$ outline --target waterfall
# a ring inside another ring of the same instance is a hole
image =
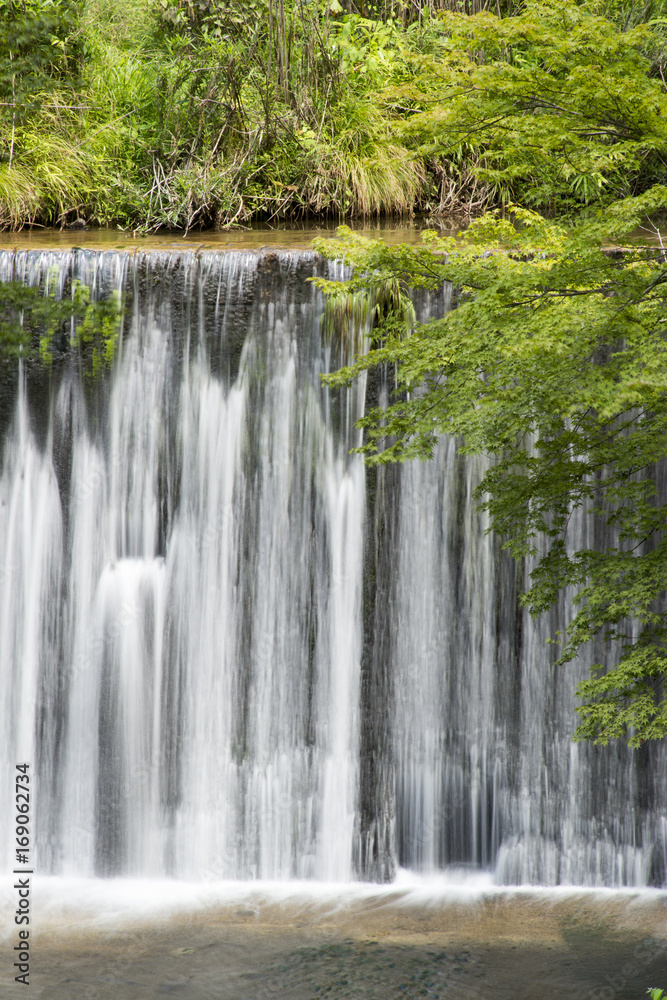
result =
[[[1,251],[0,278],[48,284],[64,295],[77,277],[100,295],[119,290],[124,300],[123,337],[111,372],[92,382],[64,350],[47,371],[39,364],[5,368],[1,407],[0,528],[0,709],[5,737],[0,792],[8,802],[15,762],[32,763],[36,869],[69,875],[169,876],[185,879],[391,879],[398,867],[429,874],[446,867],[487,869],[500,884],[659,885],[667,883],[667,771],[664,746],[593,748],[572,744],[576,681],[586,675],[591,658],[555,669],[545,640],[572,615],[568,602],[534,622],[518,606],[526,571],[503,553],[472,498],[485,461],[460,457],[452,440],[442,440],[432,463],[366,470],[352,449],[361,441],[355,423],[369,400],[387,391],[377,378],[334,393],[321,387],[320,375],[345,359],[320,337],[321,297],[307,277],[333,271],[312,253],[150,253]],[[2,817],[6,869],[13,867],[12,815]],[[417,304],[424,312],[448,308],[443,295]],[[588,524],[582,515],[574,528],[584,539]]]

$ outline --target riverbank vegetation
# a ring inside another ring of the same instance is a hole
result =
[[[251,0],[243,4],[198,0],[2,0],[0,18],[0,226],[15,229],[31,224],[63,226],[76,221],[146,230],[234,225],[257,219],[425,214],[470,216],[513,200],[546,212],[572,211],[645,191],[666,168],[667,126],[663,108],[667,4],[660,0],[601,0],[591,3],[548,0],[381,0],[377,3],[342,0]]]

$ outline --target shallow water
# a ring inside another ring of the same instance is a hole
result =
[[[177,231],[161,231],[144,235],[120,228],[50,229],[38,226],[18,232],[0,231],[0,249],[36,250],[45,249],[68,249],[143,251],[180,251],[275,250],[280,249],[309,250],[315,237],[336,238],[339,221],[330,221],[317,224],[312,222],[272,225],[264,223],[255,223],[251,226],[226,231],[222,230],[190,231],[186,236]],[[430,219],[426,217],[417,217],[411,220],[385,220],[373,223],[351,220],[344,223],[358,234],[367,238],[381,240],[388,245],[421,244],[423,231],[435,228],[440,235],[453,236],[468,226],[465,220],[454,218]],[[654,230],[639,227],[624,242],[631,244],[659,245],[659,236]]]
[[[192,231],[185,236],[177,232],[161,232],[140,236],[131,231],[111,228],[93,228],[82,230],[64,230],[37,228],[23,230],[17,233],[0,232],[0,249],[62,249],[83,248],[93,250],[199,250],[203,251],[288,249],[307,250],[315,237],[335,238],[338,223],[318,225],[309,224],[274,227],[258,224],[251,227],[225,231]],[[354,231],[367,238],[380,239],[390,245],[421,243],[421,234],[425,228],[433,228],[425,219],[399,222],[384,222],[376,224],[349,224]],[[437,230],[443,234],[452,235],[460,229],[462,224],[453,220],[441,220]]]
[[[45,879],[36,884],[31,969],[31,995],[57,1000],[138,1000],[169,995],[195,1000],[262,1000],[275,997],[302,1000],[317,997],[375,1000],[407,998],[538,1000],[567,997],[577,1000],[629,1000],[643,996],[647,987],[667,981],[667,892],[495,889],[481,876],[454,881],[401,879],[395,887],[286,884],[211,884]],[[17,995],[6,966],[0,979],[1,998]]]

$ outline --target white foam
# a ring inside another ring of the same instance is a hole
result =
[[[500,886],[494,884],[490,875],[451,869],[435,876],[421,877],[401,869],[395,882],[383,885],[364,883],[338,883],[314,881],[221,881],[199,882],[159,879],[108,879],[34,876],[32,883],[32,928],[37,931],[58,930],[61,934],[108,933],[139,925],[161,925],[173,920],[194,918],[241,907],[244,919],[253,914],[258,920],[265,909],[284,908],[293,918],[295,911],[319,921],[349,911],[387,907],[425,911],[464,905],[477,906],[491,900],[500,901],[521,897],[527,902],[560,902],[569,898],[601,905],[614,901],[632,909],[637,904],[661,904],[667,908],[667,891],[651,889],[613,889],[572,887]],[[12,876],[5,876],[0,882],[0,907],[6,939],[13,931],[13,911],[17,903]]]

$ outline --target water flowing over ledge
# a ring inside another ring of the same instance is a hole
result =
[[[533,911],[552,914],[553,924],[559,923],[557,912],[612,922],[618,929],[648,931],[667,944],[667,895],[663,890],[630,888],[618,889],[560,887],[496,886],[490,874],[453,869],[448,872],[421,876],[399,869],[394,883],[378,885],[365,882],[285,881],[197,881],[131,878],[103,879],[42,876],[35,885],[35,912],[39,933],[60,937],[93,936],[131,926],[150,925],[157,921],[185,921],[198,918],[223,919],[243,924],[270,923],[278,925],[303,918],[314,925],[330,922],[342,924],[350,920],[371,934],[374,916],[379,930],[386,919],[393,921],[402,914],[408,918],[417,914],[451,936],[467,937],[485,909],[497,910],[495,935],[508,939],[547,935],[555,929],[542,926],[531,931],[528,926],[534,919]],[[512,912],[522,918],[514,923],[506,917]],[[8,918],[6,938],[12,935]]]
[[[545,641],[572,613],[566,606],[533,623],[517,607],[524,574],[500,550],[471,499],[484,462],[459,457],[452,441],[443,441],[432,464],[368,470],[350,453],[365,401],[387,392],[378,378],[336,395],[321,388],[318,375],[345,360],[320,338],[321,298],[306,278],[327,268],[313,253],[0,252],[0,277],[52,282],[63,292],[75,276],[102,293],[116,288],[126,294],[125,332],[112,374],[92,385],[65,354],[47,375],[38,366],[5,376],[0,417],[3,445],[0,485],[0,709],[5,742],[1,795],[17,760],[31,760],[36,774],[36,861],[39,871],[65,876],[175,877],[186,880],[392,880],[398,867],[426,875],[461,864],[502,884],[639,886],[667,884],[667,771],[664,748],[596,748],[572,745],[574,686],[588,664],[553,670]],[[443,295],[417,303],[423,315],[447,308]],[[572,527],[582,541],[590,527],[581,516]],[[1,843],[12,845],[8,815]]]

